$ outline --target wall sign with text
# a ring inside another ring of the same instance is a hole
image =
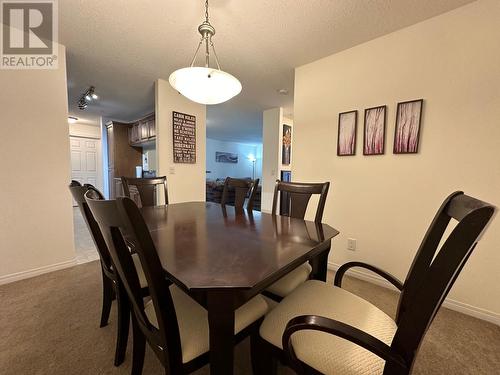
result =
[[[173,153],[174,163],[189,163],[193,164],[196,163],[196,117],[191,115],[173,111]]]

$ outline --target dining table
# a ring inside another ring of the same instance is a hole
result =
[[[328,258],[332,239],[340,233],[329,225],[311,221],[226,206],[209,202],[187,202],[141,208],[141,212],[149,230],[167,278],[188,294],[205,308],[208,314],[210,354],[210,373],[220,375],[233,374],[233,345],[235,310],[287,274],[305,262],[310,262],[312,267],[311,278],[326,281]]]

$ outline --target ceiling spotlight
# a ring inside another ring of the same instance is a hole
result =
[[[78,104],[79,109],[81,110],[85,110],[90,102],[93,100],[97,100],[99,98],[97,94],[95,94],[95,88],[94,86],[90,86],[82,95],[79,99]]]
[[[85,99],[88,101],[90,101],[94,99],[97,99],[98,97],[95,93],[95,88],[96,87],[92,86],[85,92]]]
[[[78,102],[78,108],[81,110],[85,110],[87,108],[88,104],[88,103],[85,99],[85,97],[82,97]]]
[[[277,92],[281,95],[288,95],[289,92],[288,89],[282,88],[283,89],[278,89]]]
[[[79,119],[73,116],[69,116],[68,119],[68,123],[72,124],[77,122],[78,120]]]

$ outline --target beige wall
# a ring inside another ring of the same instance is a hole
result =
[[[329,261],[338,264],[357,259],[378,265],[403,279],[427,227],[442,200],[452,191],[459,190],[500,206],[500,48],[499,37],[500,1],[485,0],[476,2],[445,14],[296,69],[294,108],[294,179],[305,181],[330,180],[332,184],[325,212],[325,221],[342,231],[335,241]],[[499,281],[500,251],[500,221],[497,217],[466,266],[450,294],[451,307],[500,323],[500,285]],[[397,101],[425,98],[420,152],[416,155],[393,155],[392,150],[396,105]],[[382,156],[362,156],[363,109],[384,104],[388,106],[386,141],[386,154]],[[358,109],[357,155],[353,157],[336,157],[338,112]],[[356,238],[359,244],[356,252],[346,251],[347,238]]]
[[[7,282],[73,264],[74,258],[72,215],[71,201],[68,186],[70,175],[69,142],[65,58],[65,49],[61,46],[59,54],[59,70],[0,70],[0,125],[2,132],[0,139],[0,159],[2,163],[0,190],[0,256],[0,283]]]
[[[156,143],[158,168],[157,176],[167,175],[169,199],[170,203],[193,201],[205,201],[206,151],[206,106],[198,104],[187,99],[171,88],[170,84],[166,80],[158,79],[155,84],[156,108],[156,119],[157,139]],[[196,164],[187,164],[173,163],[172,120],[172,110],[196,116]]]

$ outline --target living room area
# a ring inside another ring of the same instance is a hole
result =
[[[208,202],[213,202],[220,203],[225,183],[227,177],[256,181],[257,179],[262,182],[262,143],[244,143],[207,138],[206,143],[206,163],[207,167],[206,176],[206,193]],[[261,191],[261,186],[257,184],[257,188],[254,208],[260,211]],[[234,189],[232,189],[228,204],[234,203]]]

